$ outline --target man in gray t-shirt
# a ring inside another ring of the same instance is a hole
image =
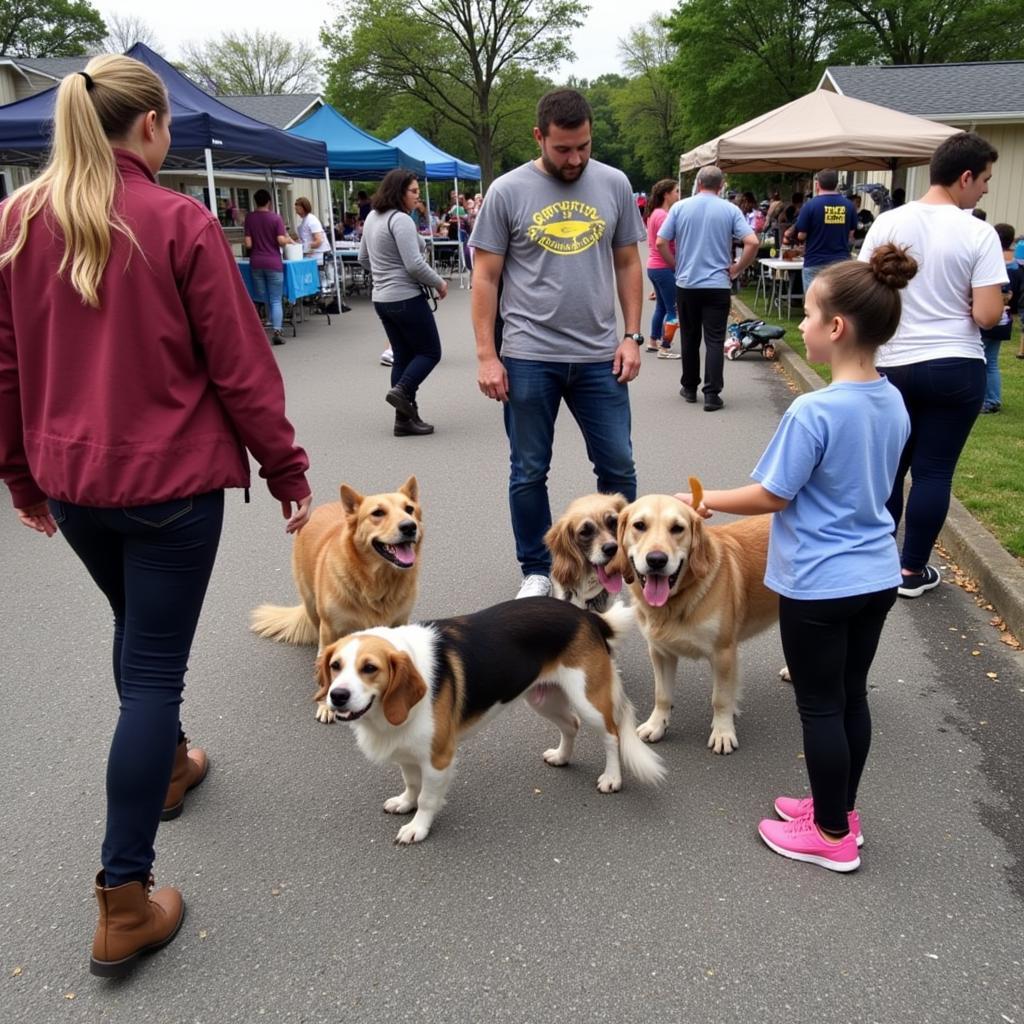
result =
[[[487,191],[469,244],[475,249],[472,308],[478,360],[478,385],[486,396],[504,403],[505,427],[511,446],[510,507],[518,557],[524,577],[519,597],[544,595],[550,592],[550,556],[542,540],[552,521],[546,483],[551,457],[555,420],[563,397],[585,437],[600,491],[635,498],[636,478],[631,446],[628,383],[639,373],[641,336],[639,332],[643,287],[638,242],[647,237],[627,178],[619,171],[590,159],[592,115],[586,100],[575,90],[563,89],[547,94],[539,102],[534,136],[540,147],[540,158],[498,178]],[[503,330],[500,357],[495,343],[495,322],[500,308]],[[616,330],[615,292],[623,309],[624,334]]]

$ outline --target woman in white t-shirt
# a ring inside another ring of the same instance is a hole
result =
[[[295,201],[294,208],[300,219],[296,226],[296,238],[302,244],[304,257],[315,257],[319,266],[323,264],[323,254],[331,250],[322,224],[312,212],[312,207],[308,198],[300,197]]]
[[[889,342],[879,349],[876,366],[902,394],[911,420],[911,435],[903,453],[887,506],[897,526],[903,513],[904,478],[910,472],[912,480],[905,511],[905,532],[901,558],[903,581],[898,591],[901,597],[916,598],[942,581],[936,568],[926,563],[947,515],[955,466],[983,402],[987,372],[980,329],[996,325],[1003,311],[1002,284],[1008,280],[998,238],[992,226],[971,216],[971,211],[986,192],[998,152],[977,134],[965,132],[951,136],[935,150],[930,163],[930,188],[920,200],[880,214],[869,230],[858,258],[867,262],[877,247],[889,242],[905,247],[919,264],[919,272],[906,289],[899,328]]]

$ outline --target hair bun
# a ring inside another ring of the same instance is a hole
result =
[[[917,273],[918,264],[908,253],[908,249],[891,243],[885,243],[872,252],[869,264],[872,272],[879,283],[895,289],[903,289]]]

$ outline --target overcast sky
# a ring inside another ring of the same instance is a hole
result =
[[[186,42],[201,42],[217,38],[225,32],[261,29],[317,45],[320,24],[333,17],[333,10],[325,0],[292,8],[278,0],[176,0],[155,5],[140,5],[118,0],[109,3],[93,2],[104,16],[142,11],[139,17],[153,29],[164,56],[172,60],[180,57],[180,46]],[[668,12],[675,3],[670,0],[593,0],[584,27],[575,33],[572,43],[578,58],[575,63],[563,68],[559,78],[572,74],[587,78],[621,70],[616,43],[631,27],[647,21],[652,14]],[[302,24],[297,20],[300,14],[309,20]]]

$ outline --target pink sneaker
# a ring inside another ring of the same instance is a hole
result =
[[[777,798],[774,804],[775,813],[783,820],[787,821],[813,814],[813,797],[797,798],[781,796]],[[861,829],[858,811],[854,810],[848,813],[848,823],[850,831],[854,836],[858,847],[864,846],[864,839]]]
[[[835,844],[826,842],[821,836],[810,815],[787,822],[770,819],[763,819],[759,826],[759,833],[762,839],[773,851],[787,858],[812,863],[832,871],[849,872],[859,868],[860,860],[855,839],[851,833]]]

